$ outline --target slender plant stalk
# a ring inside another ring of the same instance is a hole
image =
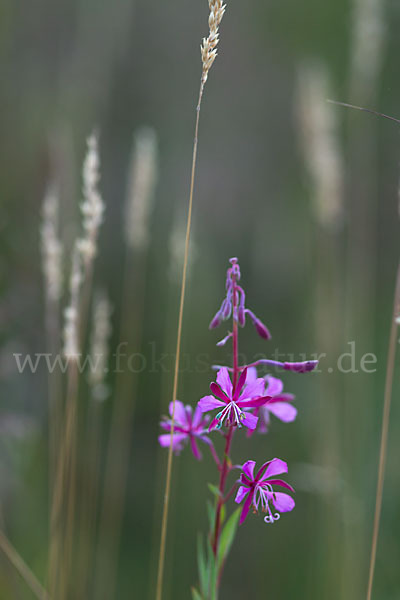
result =
[[[81,205],[83,236],[75,241],[70,279],[70,303],[65,311],[64,336],[64,354],[68,361],[67,390],[65,413],[65,424],[61,442],[61,450],[52,506],[51,521],[56,527],[61,520],[63,501],[66,506],[65,527],[56,540],[51,542],[49,568],[50,586],[51,594],[60,581],[60,588],[57,594],[58,600],[62,600],[69,595],[74,579],[72,575],[76,495],[76,470],[78,415],[77,407],[79,390],[78,360],[84,344],[87,318],[90,302],[93,272],[93,261],[96,254],[98,231],[103,218],[104,206],[98,187],[100,165],[97,134],[92,134],[87,141],[87,150],[82,170],[83,190],[83,201]]]
[[[9,561],[15,568],[38,600],[49,600],[49,597],[46,591],[29,568],[17,551],[10,542],[2,530],[0,530],[0,548],[3,552]]]
[[[57,451],[61,428],[61,415],[62,411],[61,398],[61,384],[59,371],[55,370],[53,373],[49,373],[48,380],[48,399],[49,421],[49,496],[50,502],[54,485],[57,462]],[[46,308],[45,323],[47,346],[48,350],[53,358],[57,354],[59,346],[60,325],[59,320],[59,303],[46,297]]]
[[[149,584],[149,597],[153,597],[156,587],[156,579],[154,576],[158,567],[157,562],[159,550],[158,546],[159,538],[159,525],[161,518],[161,512],[162,508],[157,500],[154,504],[152,523],[152,534],[151,553],[149,575],[150,579]],[[176,332],[174,324],[175,312],[174,295],[172,291],[172,286],[169,286],[166,303],[165,316],[165,327],[163,339],[164,346],[162,354],[169,354],[171,349],[175,345],[176,337]],[[155,495],[157,499],[161,494],[163,483],[163,478],[165,470],[164,449],[159,445],[158,447],[155,471],[156,474],[155,479],[158,485]],[[162,370],[161,376],[160,393],[160,400],[159,414],[164,410],[163,399],[169,396],[170,392],[169,387],[169,375],[167,370]],[[170,264],[169,266],[170,270],[176,266],[174,253],[171,250]],[[170,547],[168,557],[169,561],[173,560],[173,548]],[[170,519],[170,526],[173,526],[174,512],[172,512]],[[166,592],[168,595],[168,588],[169,580],[165,583]]]
[[[51,518],[52,530],[58,533],[55,540],[52,540],[53,547],[51,551],[50,571],[49,576],[51,597],[56,597],[61,600],[65,597],[70,565],[70,558],[72,539],[67,527],[71,522],[71,495],[76,491],[69,489],[75,485],[75,478],[74,474],[75,464],[74,450],[76,441],[76,429],[78,384],[79,380],[77,364],[73,361],[68,366],[68,382],[65,415],[65,430],[62,437],[57,470],[57,477],[55,483],[54,495]],[[63,522],[63,515],[65,507],[67,511],[65,522]],[[64,497],[67,489],[67,498]]]
[[[62,381],[60,372],[56,369],[52,373],[48,373],[48,384],[49,438],[49,444],[48,448],[49,454],[49,505],[51,507],[54,490],[55,482],[57,478],[57,469],[59,453],[59,441],[61,437],[62,429],[63,401]],[[46,314],[45,318],[46,340],[46,344],[49,351],[54,358],[59,350],[60,322],[59,315],[59,303],[49,298],[46,298]],[[49,529],[50,549],[58,533],[54,529],[55,522],[50,518]],[[49,513],[51,516],[51,509]]]
[[[371,600],[376,559],[377,545],[379,532],[385,471],[387,452],[388,435],[390,411],[393,388],[393,378],[395,363],[397,335],[398,324],[396,320],[400,311],[400,261],[399,263],[397,273],[392,320],[391,324],[387,363],[382,423],[378,473],[378,478],[376,492],[376,498],[372,540],[369,571],[369,575],[367,593],[367,600]]]
[[[203,39],[201,47],[202,71],[198,101],[196,111],[195,133],[194,138],[188,209],[182,277],[178,323],[172,402],[173,406],[169,448],[161,530],[160,549],[157,579],[156,600],[162,600],[162,590],[165,556],[169,503],[172,469],[174,424],[176,399],[178,383],[183,313],[185,295],[192,213],[194,184],[195,179],[200,111],[205,84],[211,67],[217,55],[217,49],[219,38],[219,27],[225,11],[226,6],[223,5],[222,0],[209,0],[209,36]]]
[[[400,120],[396,118],[374,110],[367,108],[347,103],[339,101],[336,101],[328,99],[327,102],[348,108],[349,108],[372,114],[379,117],[385,118],[392,121],[398,123],[396,124],[400,124]]]
[[[58,188],[54,184],[49,186],[46,192],[43,204],[43,219],[41,229],[41,239],[42,265],[44,280],[45,312],[45,333],[47,350],[54,358],[58,352],[60,340],[60,300],[62,292],[62,259],[63,249],[59,234],[59,220],[60,198]],[[47,375],[48,393],[48,458],[49,506],[51,506],[58,458],[58,441],[61,437],[63,405],[61,372],[57,369]],[[54,538],[55,534],[50,521],[49,532],[50,543]]]
[[[61,587],[61,600],[68,595],[68,579],[71,583],[75,579],[69,576],[73,565],[73,547],[75,531],[75,521],[77,490],[76,482],[77,474],[78,428],[78,415],[79,377],[77,365],[74,361],[68,368],[68,394],[66,402],[67,410],[67,426],[69,430],[66,434],[66,478],[65,482],[67,494],[64,551],[63,562],[61,572],[64,572],[64,581]],[[79,340],[80,348],[84,349],[88,326],[88,317],[90,309],[90,301],[92,293],[93,275],[94,266],[92,259],[85,265],[84,285],[79,310]]]
[[[165,557],[165,551],[170,490],[172,469],[175,406],[178,384],[183,314],[185,295],[190,236],[192,213],[194,184],[196,168],[200,111],[204,86],[201,82],[198,102],[196,112],[196,119],[192,161],[190,188],[187,223],[185,241],[184,255],[178,323],[175,364],[173,386],[173,394],[172,401],[173,405],[171,431],[171,441],[168,453],[167,469],[162,521],[160,547],[157,580],[156,599],[161,600]]]
[[[396,320],[400,312],[400,262],[397,271],[396,283],[394,297],[394,303],[389,342],[387,364],[382,422],[378,472],[373,530],[370,559],[367,593],[367,600],[371,600],[376,559],[377,545],[379,533],[385,469],[386,461],[389,423],[393,386],[393,376],[395,363],[396,347],[396,336],[398,325]],[[400,120],[388,115],[363,107],[347,103],[328,100],[329,102],[349,108],[369,113],[395,122],[399,124]]]

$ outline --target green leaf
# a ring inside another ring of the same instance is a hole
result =
[[[224,504],[222,504],[221,511],[220,519],[221,525],[225,522],[226,514],[226,505]]]
[[[192,600],[203,600],[203,598],[196,588],[192,587],[191,589],[192,595]]]
[[[239,519],[240,507],[230,516],[223,529],[221,535],[219,544],[218,555],[218,569],[220,569],[225,559],[229,552],[233,542],[237,530]]]
[[[209,584],[209,572],[208,568],[206,564],[206,560],[203,547],[203,540],[201,535],[199,533],[197,543],[198,563],[198,567],[200,587],[201,592],[206,598]]]
[[[214,527],[215,518],[216,508],[210,501],[207,501],[207,510],[210,528],[210,531],[213,531]]]
[[[207,547],[208,551],[208,558],[209,580],[209,588],[207,596],[211,600],[217,600],[218,595],[217,584],[218,571],[216,562],[212,548],[210,540],[208,539]]]
[[[221,496],[221,493],[217,486],[213,485],[215,484],[208,483],[208,487],[212,494],[216,496],[217,498]]]

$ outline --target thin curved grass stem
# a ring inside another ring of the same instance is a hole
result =
[[[185,295],[189,248],[192,214],[194,183],[195,178],[197,154],[199,122],[201,103],[204,87],[201,82],[198,102],[196,110],[196,119],[192,161],[190,188],[185,243],[179,310],[176,349],[176,353],[174,374],[172,403],[173,403],[170,443],[168,454],[167,470],[161,530],[160,549],[157,578],[156,600],[161,600],[165,559],[165,551],[167,531],[167,527],[173,456],[173,440],[174,428],[175,406],[178,383],[182,330],[183,312]]]
[[[40,600],[49,600],[49,597],[46,591],[26,564],[20,555],[7,538],[3,531],[0,531],[0,548],[3,552],[9,561],[18,572],[27,585],[36,597]]]
[[[398,264],[396,284],[394,299],[394,303],[389,342],[387,364],[384,399],[380,449],[375,509],[371,549],[367,595],[367,600],[371,600],[376,559],[377,547],[379,532],[381,512],[385,469],[386,463],[390,411],[393,387],[393,377],[395,364],[397,333],[398,325],[396,321],[400,310],[400,261]]]

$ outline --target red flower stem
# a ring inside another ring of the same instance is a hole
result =
[[[226,503],[230,498],[236,490],[238,485],[238,484],[237,480],[233,485],[229,491],[223,499],[223,502]]]
[[[221,470],[222,466],[217,453],[214,447],[214,445],[210,445],[210,450],[215,462],[217,466],[218,470]]]
[[[212,547],[215,558],[217,556],[219,541],[221,530],[221,513],[222,507],[225,503],[224,494],[225,485],[227,476],[230,470],[231,461],[229,457],[232,439],[234,431],[234,427],[231,425],[226,435],[226,441],[224,454],[224,458],[221,471],[219,486],[219,494],[216,513],[214,533]],[[233,394],[236,387],[239,372],[238,367],[238,324],[236,319],[237,315],[237,309],[238,295],[236,287],[236,280],[233,276],[233,332],[232,336],[233,350]]]
[[[217,555],[218,548],[221,526],[221,513],[222,507],[224,503],[224,491],[226,479],[228,472],[228,462],[231,443],[234,429],[231,425],[226,436],[226,442],[224,456],[224,460],[221,471],[219,486],[219,494],[217,507],[216,512],[215,527],[214,532],[213,547],[213,551],[215,558]]]

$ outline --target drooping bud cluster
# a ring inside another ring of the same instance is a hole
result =
[[[240,279],[241,275],[239,266],[236,258],[230,259],[231,267],[228,268],[226,282],[226,296],[223,301],[220,308],[210,323],[209,328],[213,329],[221,325],[222,321],[229,319],[233,311],[233,319],[243,328],[246,322],[246,315],[249,316],[259,336],[267,340],[271,338],[269,330],[253,312],[245,307],[245,293],[242,287],[237,283]],[[231,336],[231,333],[218,343],[220,347],[225,344]],[[237,300],[235,308],[233,308],[233,297],[235,293],[237,296]]]
[[[207,80],[209,71],[217,55],[217,47],[219,39],[219,26],[223,17],[226,7],[221,0],[209,0],[210,15],[209,16],[209,36],[203,39],[201,46],[201,54],[203,66],[202,75],[202,85],[204,86]]]

